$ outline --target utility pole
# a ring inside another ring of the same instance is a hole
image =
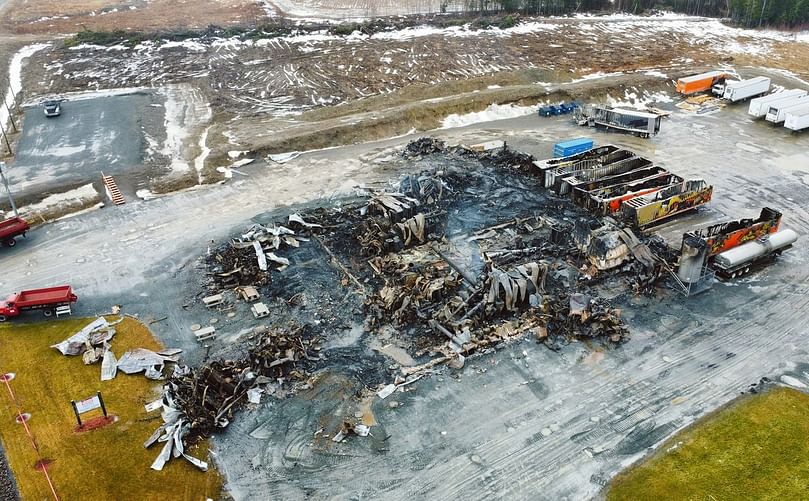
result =
[[[9,156],[13,154],[11,146],[7,136],[4,128],[2,124],[0,124],[0,134],[1,132],[4,139],[8,152]]]
[[[8,182],[3,171],[5,167],[5,162],[0,161],[0,176],[4,185],[8,196],[9,202],[15,217],[19,216],[17,209],[9,188]]]

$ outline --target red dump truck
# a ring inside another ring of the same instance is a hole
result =
[[[20,315],[22,311],[31,310],[42,310],[45,317],[50,317],[55,313],[60,314],[60,309],[66,307],[65,313],[70,313],[70,304],[76,302],[78,298],[73,292],[71,285],[63,285],[54,287],[29,290],[25,290],[11,295],[3,301],[0,301],[0,322],[3,322],[10,318]]]
[[[0,221],[0,242],[12,248],[16,243],[15,237],[22,235],[25,236],[30,227],[28,223],[23,218],[15,217],[7,220]]]

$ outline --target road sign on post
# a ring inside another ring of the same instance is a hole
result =
[[[107,417],[107,413],[101,393],[97,392],[94,396],[79,401],[71,400],[71,402],[80,428],[82,426],[81,415],[82,414],[98,408],[101,409],[105,418]]]

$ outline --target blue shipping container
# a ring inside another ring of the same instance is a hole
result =
[[[578,138],[572,140],[561,142],[554,145],[554,157],[565,157],[580,153],[592,149],[594,145],[594,141],[592,139],[584,138]]]

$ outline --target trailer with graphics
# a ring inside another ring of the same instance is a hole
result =
[[[601,189],[590,193],[588,208],[593,212],[602,215],[610,215],[618,212],[624,203],[634,198],[655,193],[680,184],[684,181],[680,176],[667,172],[662,172],[645,178]]]
[[[589,181],[578,185],[572,188],[571,194],[571,198],[575,204],[581,207],[588,208],[588,203],[592,194],[599,190],[617,185],[631,182],[660,174],[668,174],[668,171],[662,167],[656,166],[649,166],[640,168],[624,173],[609,175],[599,179]]]
[[[648,195],[639,196],[623,202],[621,206],[621,216],[628,223],[638,228],[644,228],[707,203],[711,200],[713,187],[701,179],[691,179],[666,188]]]

